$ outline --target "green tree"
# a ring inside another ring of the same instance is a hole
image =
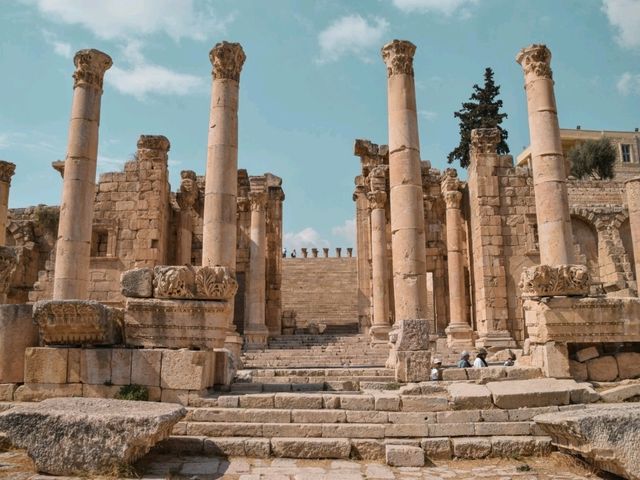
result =
[[[500,86],[495,84],[493,77],[494,73],[491,68],[486,68],[484,75],[484,85],[481,89],[476,83],[473,87],[473,92],[469,101],[462,104],[462,109],[454,113],[454,117],[459,118],[460,143],[448,156],[448,163],[452,163],[457,159],[460,163],[460,167],[467,168],[470,162],[470,152],[471,130],[478,128],[499,128],[501,132],[501,140],[497,148],[497,154],[509,154],[509,148],[506,142],[509,133],[500,126],[504,118],[508,118],[506,113],[500,113],[500,109],[503,105],[503,101],[497,99],[500,92]]]
[[[610,179],[614,177],[614,166],[616,159],[616,151],[610,139],[603,137],[597,140],[587,140],[576,145],[568,151],[567,157],[571,163],[571,175],[579,179],[587,177],[594,177],[597,179]]]

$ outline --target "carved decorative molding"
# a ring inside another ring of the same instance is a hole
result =
[[[14,248],[5,246],[0,246],[0,296],[4,296],[8,293],[12,276],[17,267],[18,261],[18,256]]]
[[[445,191],[443,195],[447,209],[453,208],[455,209],[459,209],[462,198],[462,192],[455,190]]]
[[[377,209],[384,209],[386,205],[387,196],[386,192],[379,190],[370,192],[367,196],[369,201],[370,207],[372,210]]]
[[[159,150],[165,152],[169,151],[170,147],[170,143],[168,139],[164,136],[160,135],[141,135],[137,143],[137,148],[142,149]]]
[[[552,71],[550,65],[552,55],[549,49],[544,44],[534,44],[530,46],[522,49],[517,55],[516,60],[523,68],[525,75],[533,74],[537,77],[552,79]]]
[[[398,74],[405,74],[414,77],[413,62],[416,46],[408,41],[398,40],[394,40],[382,47],[382,57],[387,67],[387,73],[388,77]]]
[[[583,265],[562,265],[556,266],[542,265],[538,265],[533,267],[525,268],[522,273],[519,286],[523,297],[569,296],[584,296],[588,294],[591,281],[587,267]]]
[[[452,168],[447,168],[443,173],[441,180],[441,190],[444,196],[445,192],[453,191],[457,191],[461,188],[461,183],[458,177],[457,171]]]
[[[246,212],[250,211],[250,201],[248,197],[237,197],[237,212]]]
[[[263,212],[265,208],[267,200],[267,196],[266,192],[262,191],[253,191],[249,192],[248,196],[250,203],[250,207],[252,211]]]
[[[181,178],[180,189],[176,196],[176,199],[180,207],[183,211],[187,211],[192,208],[198,198],[199,192],[197,184],[197,177],[195,172],[190,170],[181,171]]]
[[[73,75],[74,81],[74,88],[80,86],[88,86],[102,89],[104,74],[113,64],[112,60],[110,56],[98,50],[92,49],[85,49],[77,52],[74,57],[74,63],[76,69]]]
[[[497,147],[501,140],[501,133],[499,128],[481,128],[472,130],[471,135],[471,155],[484,154],[497,154]]]
[[[153,294],[154,298],[173,299],[227,300],[232,299],[237,291],[238,285],[232,270],[227,267],[219,266],[212,266],[194,267],[188,266],[158,266],[154,267],[153,286]]]
[[[241,70],[246,59],[246,56],[240,44],[223,41],[215,45],[211,51],[209,56],[213,67],[212,74],[215,79],[229,79],[239,82]]]
[[[38,301],[34,306],[33,315],[34,321],[39,325],[40,338],[45,344],[68,345],[113,345],[122,342],[123,310],[111,308],[94,301],[68,300]]]
[[[13,163],[5,161],[0,161],[0,182],[3,182],[9,184],[11,183],[11,179],[15,172],[16,165]]]

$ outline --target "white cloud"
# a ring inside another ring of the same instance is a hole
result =
[[[629,72],[624,72],[620,77],[616,85],[617,89],[621,94],[626,95],[640,95],[640,74],[633,74]]]
[[[331,231],[334,236],[343,238],[350,244],[346,245],[349,247],[353,247],[356,241],[356,223],[355,219],[348,219],[341,225],[333,227]]]
[[[10,136],[8,133],[0,133],[0,148],[6,148],[11,145]]]
[[[449,17],[456,15],[462,18],[466,18],[470,16],[470,7],[478,3],[480,0],[392,0],[393,5],[405,13],[434,13],[443,15]]]
[[[640,48],[640,1],[636,0],[603,0],[602,9],[607,16],[609,21],[617,30],[616,41],[620,46],[631,49]]]
[[[420,116],[421,117],[425,119],[425,121],[432,121],[436,119],[438,115],[437,116],[437,112],[426,110],[421,110],[418,112]]]
[[[87,29],[101,39],[117,39],[137,37],[159,33],[164,33],[175,39],[186,38],[202,40],[210,37],[212,33],[223,29],[230,19],[226,18],[220,19],[215,17],[212,12],[204,3],[193,0],[91,0],[29,0],[35,4],[43,16],[58,22],[71,25],[79,25]]]
[[[283,243],[289,252],[296,248],[299,254],[299,249],[304,247],[309,248],[318,248],[329,247],[329,242],[321,237],[317,231],[311,227],[308,227],[298,232],[288,232],[284,234]]]
[[[375,17],[368,21],[361,16],[356,14],[342,17],[336,20],[318,35],[318,40],[321,51],[317,63],[326,63],[335,61],[346,55],[354,55],[366,62],[372,61],[371,51],[382,46],[383,38],[390,24],[383,18]]]
[[[43,33],[46,42],[53,47],[54,53],[61,56],[65,58],[72,58],[74,52],[73,51],[72,47],[69,43],[58,40],[57,36],[51,32],[45,30]]]

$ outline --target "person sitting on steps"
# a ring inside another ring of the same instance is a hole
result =
[[[473,367],[476,368],[481,368],[488,367],[488,365],[485,359],[488,353],[487,350],[482,347],[478,349],[475,360],[474,361]]]
[[[469,352],[465,351],[464,350],[461,354],[460,359],[457,364],[458,368],[468,368],[472,367],[471,363],[469,361],[470,356]]]

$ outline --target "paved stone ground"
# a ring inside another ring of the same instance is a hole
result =
[[[602,478],[569,457],[558,454],[545,458],[530,458],[522,460],[489,459],[478,461],[452,461],[440,462],[435,466],[421,468],[411,467],[394,468],[378,463],[338,460],[324,460],[314,461],[287,459],[259,459],[235,457],[229,459],[205,457],[184,457],[154,454],[147,457],[136,466],[139,476],[119,477],[100,477],[109,479],[122,478],[141,478],[147,480],[209,480],[218,479],[241,480],[352,480],[415,479],[434,480],[447,479],[460,480],[464,479],[531,480],[578,480]],[[15,480],[72,480],[68,477],[54,477],[35,474],[30,460],[24,451],[9,451],[0,453],[0,478]]]

